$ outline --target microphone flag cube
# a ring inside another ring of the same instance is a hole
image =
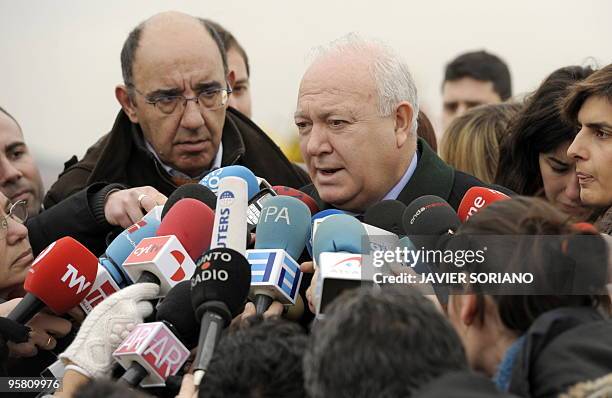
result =
[[[136,282],[144,271],[148,271],[156,275],[160,280],[160,295],[163,296],[174,286],[182,281],[190,279],[197,267],[178,239],[173,235],[167,235],[147,238],[143,239],[123,263],[123,268],[125,272],[133,282]]]
[[[342,293],[344,290],[356,288],[366,284],[370,285],[374,283],[370,275],[366,275],[363,271],[362,265],[364,260],[363,256],[359,254],[346,253],[322,252],[320,256],[319,270],[316,288],[314,294],[314,298],[317,317],[324,313],[326,306]]]
[[[274,298],[283,304],[288,305],[295,304],[302,278],[302,273],[299,266],[296,261],[291,258],[288,253],[281,249],[252,249],[247,251],[247,259],[251,267],[251,297],[262,292]]]
[[[96,279],[88,295],[81,301],[80,306],[86,314],[89,314],[95,306],[102,302],[104,299],[120,289],[120,288],[111,276],[109,272],[103,266],[99,266],[98,269]]]
[[[136,362],[145,368],[148,374],[139,385],[143,387],[163,387],[168,376],[174,375],[178,372],[189,357],[190,353],[162,321],[137,325],[112,355],[123,368],[127,369],[131,366],[132,362]]]

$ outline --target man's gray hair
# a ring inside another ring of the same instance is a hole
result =
[[[409,102],[413,107],[412,133],[416,134],[418,126],[417,122],[419,111],[418,98],[416,86],[406,63],[396,51],[384,42],[376,39],[366,38],[357,33],[353,32],[331,42],[313,49],[312,56],[313,63],[317,58],[333,55],[340,52],[356,52],[372,59],[371,66],[371,72],[375,81],[378,97],[379,112],[381,116],[388,116],[392,114],[400,102],[405,101]]]

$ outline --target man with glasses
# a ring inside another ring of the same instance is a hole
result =
[[[149,186],[167,196],[179,185],[189,182],[197,182],[211,169],[234,164],[244,165],[274,185],[284,185],[298,188],[309,182],[307,175],[289,162],[272,140],[248,118],[227,107],[235,77],[228,69],[223,45],[215,32],[198,19],[176,12],[166,12],[154,16],[139,25],[129,35],[120,54],[124,83],[116,87],[115,94],[122,108],[111,131],[90,148],[82,160],[77,162],[74,156],[56,183],[51,187],[44,201],[45,207],[51,207],[83,187],[98,181],[123,184],[130,187]]]

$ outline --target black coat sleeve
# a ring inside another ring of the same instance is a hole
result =
[[[65,236],[71,236],[98,256],[102,254],[106,247],[106,236],[114,227],[107,223],[96,218],[94,206],[96,194],[103,194],[109,184],[104,183],[95,183],[75,193],[48,209],[28,219],[26,223],[28,230],[30,243],[35,256],[51,243]]]

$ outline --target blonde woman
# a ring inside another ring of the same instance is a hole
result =
[[[454,119],[446,131],[442,139],[440,156],[445,162],[459,170],[475,176],[486,183],[493,183],[497,168],[499,156],[499,144],[507,129],[509,121],[521,109],[521,105],[513,103],[496,104],[479,106]]]

